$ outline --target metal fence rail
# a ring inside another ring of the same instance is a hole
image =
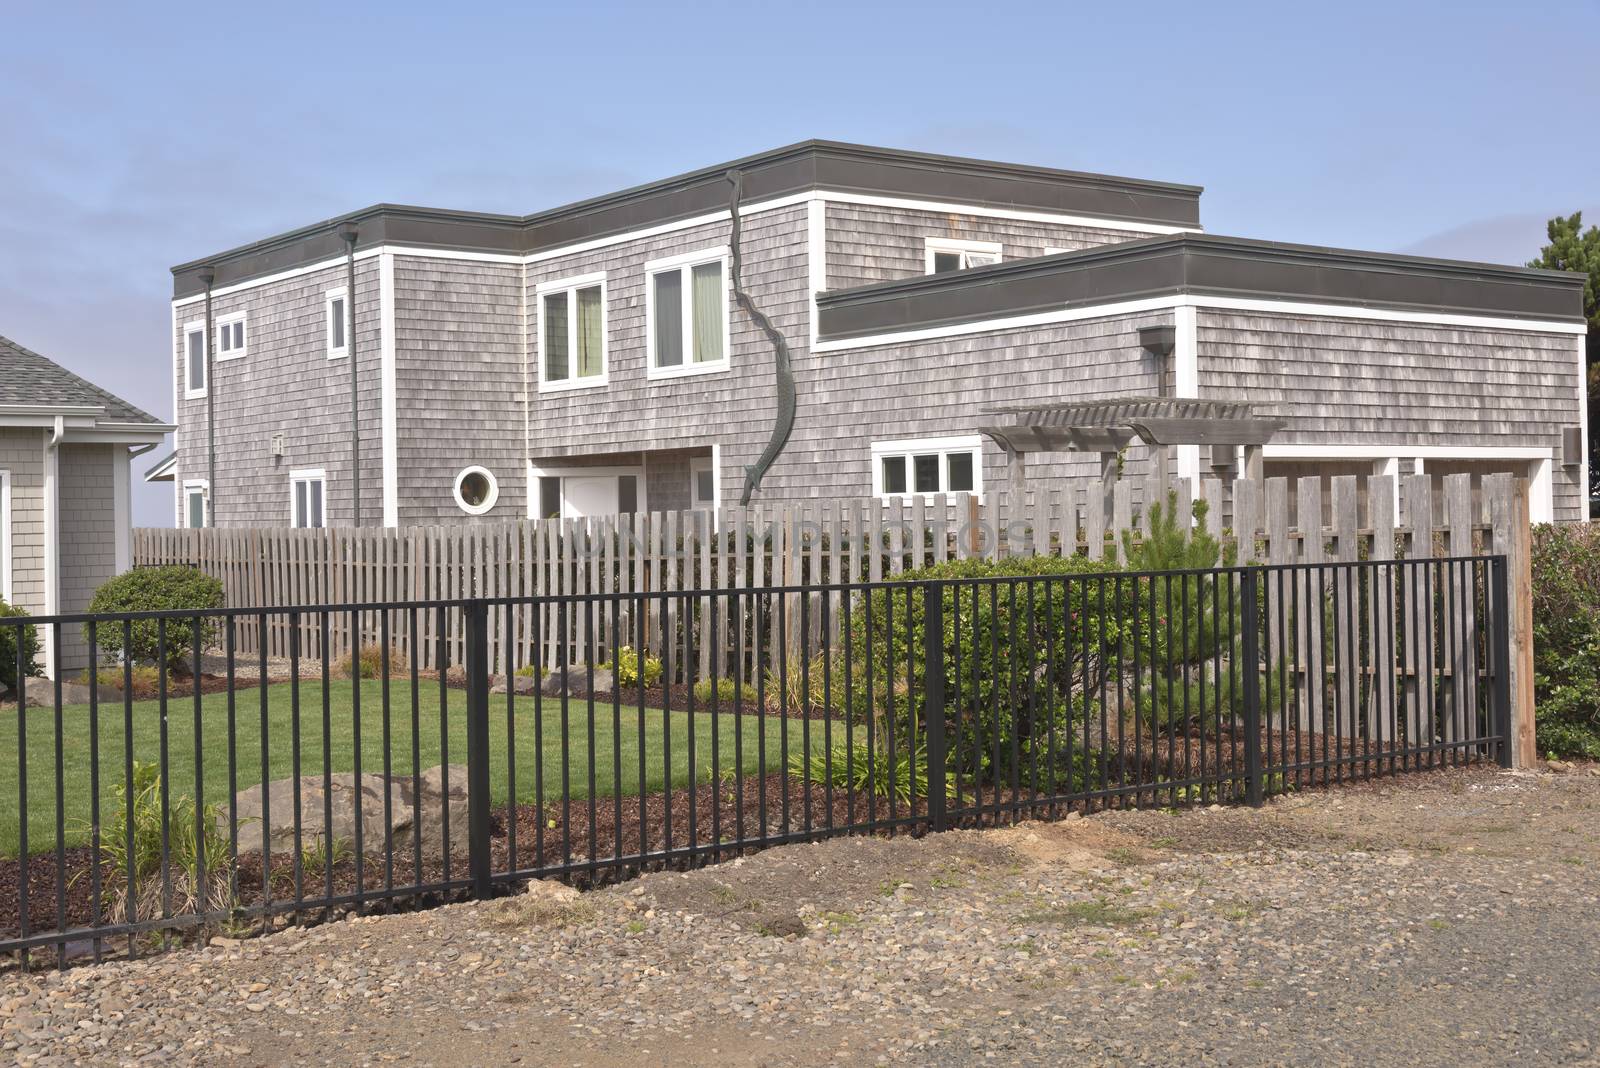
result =
[[[0,620],[0,639],[80,624],[96,653],[132,648],[187,669],[183,675],[143,671],[125,657],[73,701],[64,681],[22,680],[17,707],[0,719],[0,787],[12,816],[0,815],[0,950],[22,961],[140,953],[197,929],[253,930],[294,919],[452,896],[490,896],[530,878],[558,877],[588,885],[662,866],[694,866],[775,844],[847,834],[916,834],[1124,805],[1258,802],[1271,793],[1508,756],[1508,606],[1504,557],[1458,557],[1140,573],[1079,569],[1007,577],[612,593]],[[270,657],[266,634],[326,631],[350,626],[368,654],[339,660],[326,640]],[[658,663],[641,653],[646,626],[674,634]],[[492,673],[490,632],[512,635],[505,673]]]

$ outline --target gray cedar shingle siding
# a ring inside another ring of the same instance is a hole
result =
[[[44,497],[43,490],[44,448],[48,432],[33,428],[0,428],[0,470],[9,470],[11,482],[12,554],[12,604],[41,615],[45,609],[44,530]]]
[[[325,293],[346,284],[344,264],[213,298],[215,319],[240,310],[248,312],[246,357],[214,362],[218,483],[213,492],[223,526],[286,526],[290,521],[290,471],[317,468],[326,470],[328,525],[347,525],[352,521],[349,358],[327,359]],[[380,373],[377,258],[357,262],[357,347],[360,383],[363,523],[381,523]],[[206,398],[184,398],[184,326],[204,318],[204,302],[194,302],[177,308],[174,355],[180,435],[175,484],[207,477]],[[278,461],[271,456],[271,438],[277,432],[285,435],[285,455]]]
[[[1001,243],[1004,261],[1045,255],[1047,249],[1076,250],[1153,236],[1134,231],[1052,223],[1013,220],[981,216],[829,202],[826,209],[826,289],[833,290],[916,276],[926,272],[925,247],[929,237]]]
[[[527,515],[523,406],[522,265],[395,256],[396,396],[399,523],[403,525],[514,519]],[[465,514],[455,503],[453,490],[457,474],[470,465],[485,466],[495,477],[499,491],[496,506],[478,518]]]
[[[1582,517],[1582,490],[1577,484],[1579,468],[1560,467],[1561,427],[1581,424],[1578,336],[1503,329],[1202,309],[1197,312],[1200,392],[1203,396],[1240,397],[1288,420],[1289,426],[1275,440],[1279,443],[1355,443],[1490,447],[1537,447],[1555,450],[1554,489],[1556,518]]]
[[[65,613],[84,612],[97,587],[116,573],[116,517],[113,509],[115,464],[129,462],[122,446],[64,443],[59,446],[58,466],[60,519],[59,524],[59,609]],[[70,673],[88,666],[88,648],[81,626],[63,627],[62,667]]]

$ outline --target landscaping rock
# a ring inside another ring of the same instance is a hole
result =
[[[539,689],[539,681],[536,677],[529,675],[514,675],[509,678],[510,688],[516,695],[530,695]],[[502,676],[497,678],[489,691],[494,694],[504,694],[508,692],[508,680]]]
[[[303,775],[299,781],[301,844],[308,849],[330,837],[327,816],[331,808],[331,838],[349,849],[354,847],[356,820],[360,817],[363,849],[370,853],[383,850],[385,839],[385,793],[389,799],[389,831],[398,847],[414,841],[414,802],[420,822],[422,849],[425,856],[439,855],[446,812],[452,829],[452,845],[464,848],[467,819],[466,766],[450,765],[448,791],[444,787],[443,765],[427,769],[418,776],[415,793],[410,774],[396,774],[386,781],[381,773],[363,773],[358,786],[354,773],[336,773],[325,781],[322,775]],[[295,779],[289,777],[240,791],[237,796],[240,853],[260,852],[265,832],[270,834],[273,852],[280,855],[293,849],[295,833]],[[263,796],[270,821],[270,830],[263,822]],[[219,827],[226,834],[226,812],[219,817]]]
[[[588,666],[581,664],[573,664],[567,670],[566,686],[569,694],[611,694],[614,684],[613,674],[610,670],[599,667],[594,668],[593,685],[589,685]],[[545,696],[559,696],[563,690],[563,677],[560,669],[554,669],[542,680],[541,691]]]
[[[89,704],[91,699],[91,690],[88,684],[72,681],[63,680],[61,685],[63,705]],[[30,683],[30,691],[32,695],[30,701],[42,700],[54,704],[54,683],[44,680],[42,684]],[[122,692],[119,688],[102,685],[97,689],[96,700],[101,703],[120,702],[124,699]]]

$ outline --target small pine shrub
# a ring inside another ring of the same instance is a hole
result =
[[[25,626],[0,624],[0,689],[15,691],[17,685],[19,662],[19,643],[21,647],[20,665],[24,676],[32,676],[38,672],[37,659],[39,644],[36,628],[30,625]],[[15,608],[0,599],[0,618],[26,616],[31,613],[19,608]]]
[[[224,607],[224,589],[221,581],[195,568],[179,565],[131,569],[106,581],[96,591],[88,607],[89,612],[112,614],[167,610],[211,611]],[[123,624],[108,620],[97,627],[98,644],[103,652],[114,655],[121,654],[137,662],[158,663],[164,658],[166,670],[187,675],[192,669],[195,649],[203,650],[213,644],[220,624],[216,616],[165,619],[165,648],[161,644],[162,622],[154,619],[138,619],[131,623],[125,648]]]
[[[733,679],[726,677],[717,678],[715,688],[711,679],[701,679],[693,685],[693,696],[698,705],[711,705],[714,699],[719,705],[732,706],[737,698],[743,705],[754,707],[758,699],[757,688],[747,682],[736,686]]]

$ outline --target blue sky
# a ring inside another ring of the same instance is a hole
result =
[[[989,3],[622,4],[46,5],[0,0],[0,330],[164,417],[171,413],[167,328],[171,265],[379,201],[521,214],[813,136],[1203,184],[1202,222],[1212,233],[1518,263],[1538,250],[1547,216],[1582,209],[1600,223],[1600,143],[1591,126],[1600,90],[1600,3],[1165,4]],[[170,497],[150,486],[136,490],[136,523],[168,523]]]

